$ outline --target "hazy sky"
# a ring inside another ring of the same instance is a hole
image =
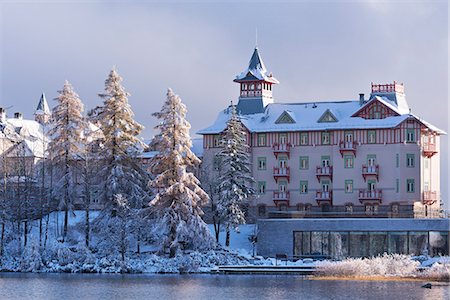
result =
[[[102,92],[107,74],[114,64],[124,79],[123,84],[131,94],[129,99],[138,121],[146,127],[143,137],[151,138],[156,119],[150,115],[161,108],[168,87],[172,87],[188,107],[188,116],[193,133],[211,124],[219,111],[238,98],[238,86],[232,79],[245,68],[255,45],[255,31],[258,30],[258,45],[266,65],[281,82],[274,90],[275,100],[281,102],[358,99],[358,93],[370,94],[370,82],[389,83],[396,80],[404,83],[408,101],[414,113],[448,132],[448,1],[285,1],[281,3],[273,1],[258,2],[254,1],[168,1],[162,2],[140,1],[78,1],[0,1],[0,70],[0,105],[7,108],[8,115],[20,110],[30,119],[42,91],[46,93],[51,107],[54,98],[66,79],[72,83],[88,109],[101,103],[97,94]],[[443,188],[444,198],[448,196],[448,136],[442,146]]]

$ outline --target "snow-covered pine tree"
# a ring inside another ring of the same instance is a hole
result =
[[[147,187],[148,179],[147,172],[141,168],[138,155],[140,154],[143,144],[138,137],[144,127],[134,120],[134,114],[128,101],[128,95],[121,83],[122,79],[114,67],[105,82],[105,92],[99,96],[104,99],[103,105],[96,108],[90,112],[91,120],[99,126],[103,135],[102,145],[99,151],[99,159],[103,162],[100,171],[100,175],[103,181],[98,191],[97,195],[105,206],[105,211],[110,211],[115,204],[114,199],[115,195],[122,194],[129,202],[130,207],[135,208],[142,208],[148,195]]]
[[[222,173],[218,181],[220,182],[218,187],[220,196],[217,205],[217,209],[224,225],[226,226],[226,246],[229,246],[230,240],[230,229],[237,229],[239,224],[245,224],[245,215],[243,210],[243,206],[248,197],[254,194],[254,189],[251,187],[254,180],[251,174],[251,164],[248,153],[248,146],[246,140],[246,132],[237,114],[235,106],[230,105],[231,115],[228,121],[221,140],[221,149],[217,156],[221,162]]]
[[[200,206],[207,204],[209,199],[208,195],[201,189],[199,180],[187,169],[197,167],[200,161],[191,150],[192,142],[189,134],[190,124],[185,118],[186,114],[186,106],[182,103],[180,98],[169,89],[167,93],[167,98],[160,112],[152,114],[159,119],[160,123],[155,127],[159,132],[152,140],[151,147],[158,152],[150,161],[150,171],[155,177],[149,184],[156,190],[156,195],[150,204],[155,208],[160,221],[158,226],[160,234],[164,239],[162,251],[169,250],[171,257],[175,256],[178,249],[183,248],[198,250],[210,249],[216,245],[207,226],[200,216],[204,214]]]
[[[51,139],[48,150],[52,159],[52,163],[55,174],[58,179],[55,183],[55,196],[60,199],[59,208],[64,210],[64,219],[63,240],[67,237],[69,213],[73,208],[74,200],[78,195],[74,176],[77,168],[77,161],[80,157],[84,123],[82,114],[84,107],[79,97],[69,82],[66,80],[62,90],[58,91],[59,95],[55,99],[58,103],[53,109],[52,114],[53,118],[52,123],[53,126],[49,132]]]

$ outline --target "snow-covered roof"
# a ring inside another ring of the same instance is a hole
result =
[[[35,112],[35,115],[42,114],[51,114],[48,103],[47,102],[45,95],[45,93],[42,93],[42,94]]]
[[[271,73],[268,72],[260,55],[257,47],[255,47],[253,54],[249,62],[248,68],[243,71],[240,75],[238,75],[234,81],[239,82],[245,81],[264,80],[268,82],[275,83],[275,84],[279,83],[277,79],[273,77]]]
[[[25,154],[26,156],[43,157],[49,141],[44,130],[43,126],[39,123],[33,120],[29,120],[18,118],[8,118],[3,125],[2,130],[3,137],[24,145]]]
[[[296,103],[273,103],[266,106],[264,113],[245,115],[240,116],[242,122],[247,129],[251,132],[271,132],[308,131],[357,129],[393,128],[397,126],[408,118],[414,118],[438,133],[445,134],[445,132],[411,114],[403,114],[382,119],[364,119],[360,117],[352,117],[352,115],[360,109],[359,101],[353,100],[348,101],[320,102]],[[217,134],[223,131],[230,116],[227,108],[221,112],[213,125],[198,132],[198,134]],[[276,123],[279,117],[288,110],[289,114],[295,116],[295,123]],[[317,122],[328,109],[337,118],[337,122]]]

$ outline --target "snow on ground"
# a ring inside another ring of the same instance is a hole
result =
[[[209,272],[221,265],[276,265],[275,258],[252,257],[253,250],[249,237],[255,233],[256,229],[254,224],[241,225],[239,232],[231,231],[230,246],[204,252],[189,252],[181,253],[174,258],[170,258],[156,255],[157,244],[142,245],[140,256],[130,249],[123,263],[118,255],[103,256],[98,253],[94,253],[84,247],[84,211],[75,211],[69,220],[69,236],[65,243],[58,242],[57,237],[61,236],[63,220],[63,213],[51,213],[49,220],[49,234],[47,250],[43,253],[39,249],[39,221],[32,222],[27,249],[21,249],[18,242],[12,239],[5,247],[5,258],[0,263],[0,271],[41,272],[83,272],[106,273],[132,272],[159,273]],[[317,275],[322,276],[347,277],[375,276],[392,277],[412,277],[439,280],[449,280],[450,274],[450,257],[415,257],[394,254],[370,258],[352,258],[340,261],[325,261],[321,262],[305,259],[296,261],[278,262],[279,265],[298,266],[317,266]],[[221,245],[225,244],[225,232],[221,232],[220,237]],[[98,216],[98,212],[90,212],[91,221]],[[213,235],[214,231],[213,225],[208,225]]]

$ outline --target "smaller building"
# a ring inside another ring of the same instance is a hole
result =
[[[295,257],[324,257],[338,259],[348,257],[368,257],[380,255],[384,253],[393,253],[417,255],[427,254],[432,255],[449,255],[449,237],[450,219],[393,219],[389,218],[379,219],[350,218],[346,219],[321,219],[258,219],[258,236],[257,251],[258,255],[274,257],[277,253]]]

